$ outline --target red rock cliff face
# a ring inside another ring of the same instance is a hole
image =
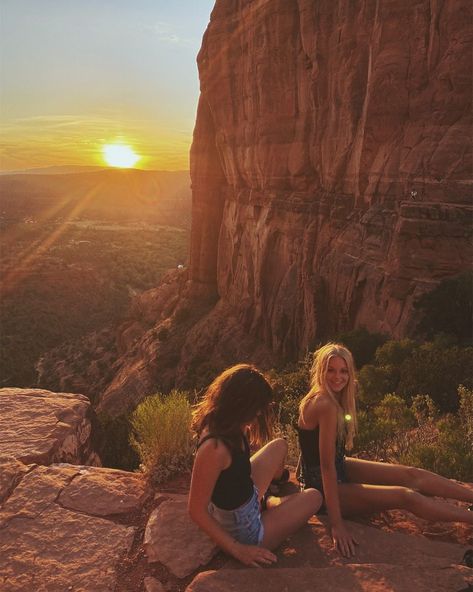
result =
[[[469,1],[387,0],[380,1],[310,0],[217,0],[198,58],[201,92],[191,157],[193,200],[191,279],[202,291],[215,292],[237,323],[280,358],[295,357],[334,332],[359,326],[401,337],[414,327],[412,303],[441,280],[470,267],[472,258],[470,243],[471,118],[469,27],[471,16]]]

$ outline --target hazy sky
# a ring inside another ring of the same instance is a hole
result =
[[[0,0],[0,169],[14,169],[66,164],[102,165],[101,151],[104,143],[122,142],[129,145],[143,157],[136,166],[140,168],[167,169],[187,169],[198,96],[198,78],[196,58],[215,0]]]

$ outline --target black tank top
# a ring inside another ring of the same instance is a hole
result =
[[[238,449],[234,449],[225,438],[217,435],[208,434],[198,443],[197,450],[207,439],[219,439],[226,445],[231,454],[232,461],[229,467],[223,470],[220,474],[214,488],[211,499],[214,504],[219,508],[227,510],[234,510],[249,500],[253,494],[254,485],[251,476],[250,449],[246,437],[242,434],[244,450]]]
[[[306,466],[311,468],[320,467],[319,433],[319,426],[313,429],[304,429],[297,426],[298,436],[302,459]],[[337,436],[335,458],[335,464],[337,468],[344,461],[345,451],[345,439],[339,439]]]

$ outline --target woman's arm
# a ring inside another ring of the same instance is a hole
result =
[[[218,440],[216,445],[214,440],[208,440],[198,450],[194,461],[189,498],[188,508],[191,519],[221,548],[227,553],[246,565],[254,566],[276,562],[276,556],[268,550],[262,547],[242,544],[233,539],[209,513],[208,508],[213,490],[221,471],[228,467],[231,461],[229,450]]]
[[[335,464],[337,432],[338,428],[337,423],[337,409],[329,399],[318,400],[319,434],[319,445],[321,469],[325,498],[325,502],[331,525],[332,537],[335,546],[344,556],[349,557],[353,556],[355,552],[355,540],[346,527],[343,520],[340,507],[339,494],[336,469]]]

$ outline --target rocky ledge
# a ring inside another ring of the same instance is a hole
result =
[[[2,388],[0,392],[0,461],[17,460],[26,463],[50,464],[56,462],[67,462],[91,465],[100,465],[100,459],[92,449],[91,440],[91,406],[88,398],[81,394],[59,393],[38,389]]]
[[[183,476],[159,491],[152,491],[143,475],[99,467],[64,463],[50,464],[49,460],[71,455],[70,442],[80,442],[89,455],[93,454],[87,434],[87,400],[82,396],[15,389],[4,389],[1,395],[6,403],[1,417],[2,439],[9,454],[0,458],[0,591],[5,592],[29,592],[33,590],[52,592],[227,592],[244,590],[249,592],[318,591],[402,592],[406,590],[467,592],[473,585],[473,570],[467,566],[464,557],[473,542],[473,530],[465,525],[428,524],[403,512],[392,512],[349,523],[359,543],[355,557],[345,561],[333,550],[327,522],[324,517],[313,517],[307,526],[291,537],[277,551],[278,563],[266,569],[247,569],[220,553],[213,543],[190,520],[187,511],[188,476]],[[71,444],[73,451],[81,448]]]

